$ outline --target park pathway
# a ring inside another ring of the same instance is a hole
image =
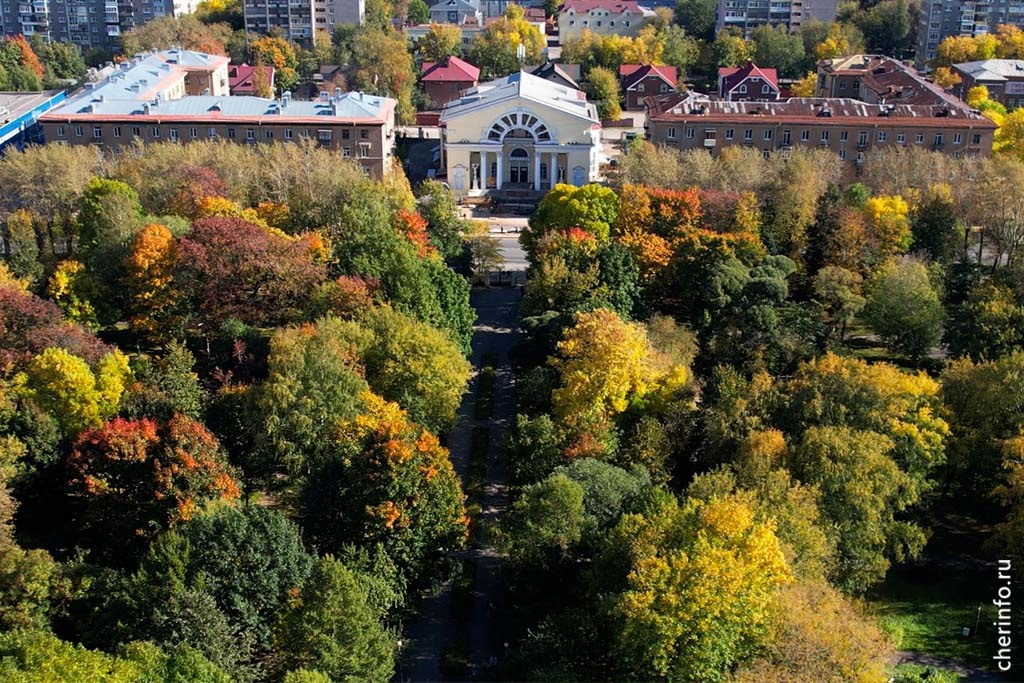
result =
[[[420,602],[418,614],[407,623],[402,638],[401,662],[394,680],[421,683],[439,681],[484,680],[486,666],[502,660],[506,649],[506,625],[500,555],[486,543],[484,534],[476,534],[468,549],[457,556],[476,572],[472,584],[473,602],[471,612],[454,606],[452,585],[448,585]],[[482,527],[493,524],[508,508],[508,491],[501,449],[508,427],[515,414],[515,402],[509,352],[517,341],[519,332],[519,289],[507,287],[474,289],[470,300],[478,315],[472,340],[471,360],[476,371],[458,413],[457,422],[448,439],[451,460],[465,487],[468,481],[474,432],[489,431],[484,484],[480,498]],[[478,418],[477,402],[481,380],[480,372],[489,362],[494,368],[493,399],[491,416]],[[441,665],[445,650],[460,649],[468,652],[470,667],[464,674],[443,675]]]

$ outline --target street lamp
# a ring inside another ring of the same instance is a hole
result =
[[[402,639],[399,639],[397,642],[400,676],[400,683],[404,683],[404,679],[403,656],[401,651],[404,643]]]

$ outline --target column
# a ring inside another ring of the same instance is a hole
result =
[[[486,190],[487,174],[487,152],[483,150],[479,151],[480,161],[478,184],[478,189]]]
[[[499,149],[496,153],[496,189],[499,190],[502,188],[503,168],[503,151]]]
[[[541,179],[540,175],[541,155],[542,153],[535,145],[534,150],[534,191],[541,191]]]

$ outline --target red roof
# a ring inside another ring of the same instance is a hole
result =
[[[634,13],[642,13],[637,0],[566,0],[559,11],[563,13],[571,9],[578,13],[588,13],[593,9],[603,9],[608,11],[613,14],[620,14],[627,10]]]
[[[776,68],[761,68],[749,61],[747,64],[741,67],[723,67],[719,69],[719,81],[720,85],[719,94],[723,96],[733,88],[747,78],[752,77],[759,77],[771,84],[777,91],[779,88]]]
[[[640,81],[649,76],[658,76],[672,87],[677,87],[678,71],[675,66],[662,66],[631,64],[625,64],[620,66],[619,71],[620,78],[622,79],[624,89],[630,89]]]
[[[450,56],[439,62],[423,62],[421,81],[446,82],[477,82],[480,72],[479,68],[455,56]]]
[[[230,65],[228,70],[229,84],[229,92],[233,94],[242,93],[253,92],[254,88],[254,74],[257,68],[260,68],[265,70],[269,69],[268,78],[268,84],[273,88],[274,78],[274,66],[268,66],[257,67],[244,63],[240,65]]]

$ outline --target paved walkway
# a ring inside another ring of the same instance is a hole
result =
[[[456,426],[449,436],[448,444],[453,465],[464,482],[467,476],[473,428],[481,426],[491,427],[486,482],[481,502],[483,526],[494,522],[508,507],[508,492],[500,450],[506,430],[515,410],[513,383],[508,354],[518,338],[518,306],[520,294],[516,288],[475,289],[470,299],[478,317],[473,336],[471,360],[477,371],[482,367],[485,354],[493,354],[497,357],[492,419],[479,421],[474,418],[478,378],[474,375],[459,411]],[[478,671],[504,656],[506,636],[503,584],[500,575],[500,558],[493,548],[477,543],[459,557],[472,557],[476,562],[475,600],[472,621],[466,625],[453,622],[450,585],[420,603],[418,616],[407,624],[403,638],[402,664],[396,672],[395,680],[420,683],[447,680],[441,673],[440,665],[445,646],[460,639],[469,643],[472,668]]]
[[[910,651],[898,651],[892,663],[896,665],[901,664],[914,664],[920,666],[951,671],[965,677],[965,683],[1011,683],[1011,679],[1006,678],[998,674],[962,664],[954,660],[922,653]],[[1015,677],[1012,681],[1018,681]]]

